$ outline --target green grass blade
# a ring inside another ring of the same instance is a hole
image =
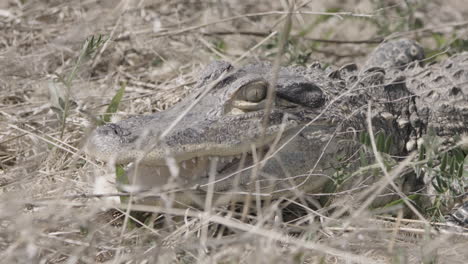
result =
[[[110,122],[111,116],[116,112],[121,101],[125,92],[126,84],[127,83],[122,83],[121,86],[117,92],[112,99],[109,105],[106,110],[105,114],[104,114],[102,119],[103,123],[107,123]]]

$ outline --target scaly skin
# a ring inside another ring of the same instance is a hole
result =
[[[395,68],[393,69],[404,70],[410,63],[415,62],[422,61],[425,57],[424,51],[422,47],[417,43],[411,40],[407,39],[399,39],[383,43],[376,49],[371,53],[363,68],[379,67],[387,69]]]
[[[235,69],[228,62],[214,62],[203,71],[193,93],[181,103],[166,111],[144,116],[137,116],[119,122],[98,127],[89,138],[87,152],[102,160],[122,164],[134,163],[128,168],[127,173],[132,183],[142,189],[165,190],[171,187],[182,191],[172,193],[175,200],[181,203],[201,204],[210,185],[214,187],[216,204],[233,200],[242,200],[246,193],[254,193],[262,197],[297,196],[306,193],[321,193],[336,169],[357,160],[356,152],[361,146],[356,139],[361,132],[367,131],[367,103],[372,102],[372,123],[374,132],[382,131],[392,136],[394,144],[391,150],[392,154],[403,155],[417,147],[419,139],[431,128],[448,144],[461,134],[468,133],[468,109],[467,105],[468,87],[468,54],[462,54],[448,59],[440,64],[423,67],[415,63],[406,68],[401,64],[424,56],[419,45],[407,40],[398,40],[380,46],[368,60],[369,69],[359,70],[356,65],[351,64],[335,70],[329,68],[324,70],[319,65],[281,68],[274,88],[276,94],[273,108],[268,117],[268,126],[263,130],[264,109],[266,89],[271,86],[271,65],[266,63],[254,64]],[[164,137],[160,137],[187,108],[199,100]],[[266,152],[267,160],[254,167],[258,155],[263,157]],[[209,181],[210,163],[215,173],[213,182]],[[403,56],[394,56],[397,50],[409,58],[402,60]],[[356,179],[351,185],[357,185],[367,179]],[[387,61],[393,56],[400,59]],[[369,67],[381,65],[387,68]]]

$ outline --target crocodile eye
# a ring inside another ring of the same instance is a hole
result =
[[[418,58],[418,60],[421,56],[421,52],[422,53],[418,47],[418,46],[415,45],[411,45],[410,49],[410,53],[413,58]]]
[[[256,81],[248,84],[241,88],[238,99],[247,101],[252,102],[259,102],[265,99],[267,94],[268,84],[266,81]]]

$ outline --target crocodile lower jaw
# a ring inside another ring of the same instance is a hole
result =
[[[167,161],[168,166],[158,166],[158,167],[171,173],[171,176],[176,176],[172,174],[180,175],[186,177],[193,178],[197,178],[208,177],[209,174],[213,172],[210,171],[214,169],[216,174],[222,174],[226,170],[230,168],[234,165],[239,164],[242,158],[242,154],[237,155],[229,156],[205,156],[192,158],[188,160],[182,161],[178,163],[169,159]],[[251,156],[251,154],[247,154],[246,156]]]
[[[244,168],[252,166],[258,155],[258,150],[255,154],[249,153],[227,156],[205,156],[193,158],[179,162],[170,158],[166,159],[166,165],[157,165],[153,166],[148,164],[138,164],[132,163],[127,171],[129,178],[129,182],[141,190],[156,188],[164,188],[165,185],[171,182],[170,178],[176,179],[177,187],[192,187],[202,182],[207,182],[212,172],[217,178],[236,174]],[[262,153],[267,153],[268,148],[261,148]]]

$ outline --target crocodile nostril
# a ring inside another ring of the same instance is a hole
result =
[[[122,133],[122,129],[118,126],[116,125],[111,127],[114,133],[114,134],[119,135],[123,134]]]
[[[452,87],[449,91],[449,95],[452,96],[456,96],[461,93],[461,92],[460,88],[456,87]]]
[[[125,130],[121,127],[118,125],[113,123],[109,123],[99,128],[98,129],[99,132],[104,135],[113,135],[121,137],[121,136],[125,136]]]

